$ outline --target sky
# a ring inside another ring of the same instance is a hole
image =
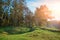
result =
[[[40,6],[45,4],[46,5],[49,7],[51,8],[49,9],[53,9],[50,7],[55,6],[58,4],[60,5],[60,0],[26,0],[27,4],[27,5],[32,12],[34,12],[37,7],[41,7]]]
[[[60,19],[60,0],[26,0],[27,4],[27,7],[34,13],[37,7],[40,7],[42,5],[46,5],[49,9],[53,11],[52,14],[53,12],[53,16],[54,16],[58,19]]]

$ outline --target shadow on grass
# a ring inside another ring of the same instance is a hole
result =
[[[53,30],[44,28],[40,28],[40,29],[49,31],[53,32],[57,32],[60,33],[60,30]]]
[[[22,34],[34,31],[35,29],[34,28],[24,27],[1,27],[0,29],[0,33],[10,35],[21,34]]]

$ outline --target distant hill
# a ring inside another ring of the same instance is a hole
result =
[[[60,21],[54,20],[50,21],[49,20],[48,27],[54,27],[60,29]]]

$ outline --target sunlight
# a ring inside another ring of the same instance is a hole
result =
[[[52,16],[56,17],[53,19],[58,20],[60,20],[60,4],[58,3],[59,4],[54,4],[50,7],[48,8],[51,8],[52,12]]]

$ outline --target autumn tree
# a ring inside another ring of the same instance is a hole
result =
[[[51,12],[47,7],[46,5],[41,5],[40,8],[36,8],[35,15],[35,20],[36,24],[40,26],[41,25],[46,25],[47,20],[50,19],[51,19]]]

